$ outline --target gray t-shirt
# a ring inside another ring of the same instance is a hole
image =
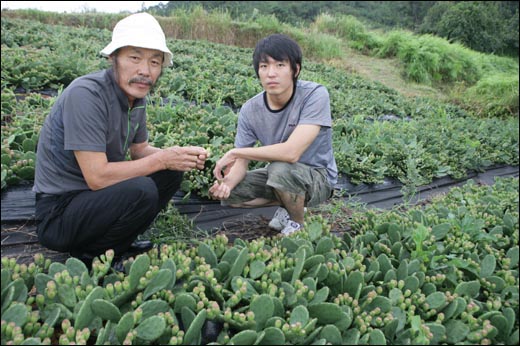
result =
[[[253,147],[258,140],[263,146],[281,143],[285,142],[293,132],[297,125],[304,124],[320,125],[321,129],[317,137],[300,158],[299,162],[317,168],[326,168],[329,182],[333,187],[337,180],[337,167],[332,148],[332,124],[329,94],[325,87],[317,83],[306,81],[298,81],[291,99],[284,108],[276,111],[270,110],[267,104],[265,92],[260,93],[249,100],[244,104],[239,113],[237,132],[235,140],[235,147],[239,148],[246,147]]]
[[[146,127],[146,118],[145,99],[139,99],[135,100],[133,109],[129,109],[128,98],[115,81],[113,70],[108,69],[77,78],[64,91],[57,99],[44,123],[39,136],[33,191],[37,193],[62,194],[71,191],[89,189],[74,155],[73,151],[90,151],[106,153],[109,162],[124,161],[131,143],[142,143],[148,139],[148,133]]]

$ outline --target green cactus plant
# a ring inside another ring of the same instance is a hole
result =
[[[274,316],[275,306],[272,297],[263,293],[262,295],[254,296],[250,304],[250,309],[254,314],[254,318],[256,325],[256,331],[263,330],[268,319]]]
[[[76,317],[74,327],[76,330],[80,330],[89,326],[89,325],[95,317],[91,304],[95,299],[99,299],[103,298],[104,294],[104,290],[99,286],[97,286],[91,291],[82,304]]]
[[[166,327],[166,323],[163,317],[159,316],[150,316],[142,321],[135,329],[138,338],[147,342],[151,342],[157,339],[161,336],[164,331]]]
[[[186,332],[184,336],[184,340],[183,344],[190,345],[199,345],[201,341],[201,330],[204,323],[206,319],[207,314],[206,310],[201,310],[196,316],[193,320]]]
[[[104,299],[94,299],[91,304],[91,308],[94,314],[95,314],[104,320],[110,321],[116,323],[118,323],[121,317],[121,313],[119,309],[113,304],[109,301]]]

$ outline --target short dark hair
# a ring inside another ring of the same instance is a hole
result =
[[[253,55],[253,64],[257,77],[259,77],[259,68],[260,62],[266,62],[268,56],[278,61],[289,60],[291,68],[294,73],[297,71],[297,65],[299,65],[301,71],[302,57],[302,52],[300,47],[294,40],[287,36],[282,34],[273,34],[266,37],[259,41],[256,46]],[[293,78],[295,84],[299,75],[294,75]]]

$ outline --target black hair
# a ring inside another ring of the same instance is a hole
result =
[[[256,46],[253,55],[253,64],[257,77],[259,77],[259,68],[260,62],[267,61],[268,56],[275,60],[280,61],[289,60],[291,68],[294,74],[293,77],[293,82],[296,83],[299,73],[296,76],[297,67],[299,64],[301,72],[302,56],[302,52],[300,47],[294,40],[287,36],[282,34],[273,34],[266,37],[259,41]]]

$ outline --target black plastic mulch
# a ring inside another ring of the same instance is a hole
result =
[[[184,200],[182,194],[174,195],[174,203],[179,212],[192,220],[195,226],[212,234],[225,234],[231,242],[236,238],[247,240],[263,237],[276,236],[277,232],[270,229],[267,225],[277,207],[272,207],[248,209],[223,207],[219,201],[195,198]],[[1,247],[2,257],[15,257],[19,263],[28,263],[33,261],[34,254],[43,253],[45,257],[55,261],[64,262],[70,255],[53,251],[42,247],[38,242],[35,231],[34,218],[34,194],[31,190],[32,185],[22,185],[6,189],[1,194]],[[390,209],[403,203],[402,184],[394,180],[385,180],[384,184],[370,185],[353,185],[346,178],[341,178],[336,187],[335,198],[343,198],[347,202],[355,202],[365,205],[369,208]],[[497,177],[519,177],[519,166],[503,166],[490,168],[484,172],[469,172],[466,178],[457,180],[447,177],[436,179],[430,184],[423,186],[417,187],[417,194],[407,202],[411,204],[422,203],[435,195],[448,192],[451,188],[465,184],[469,179],[473,179],[479,184],[492,185]],[[340,232],[347,231],[344,225],[333,225],[333,230]]]

